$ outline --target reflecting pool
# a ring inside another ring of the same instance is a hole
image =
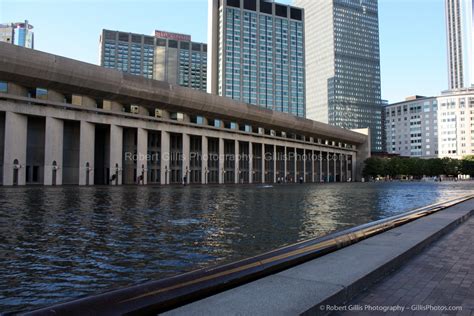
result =
[[[422,206],[472,193],[474,182],[424,183],[420,182],[350,183],[264,186],[260,185],[232,186],[190,186],[162,187],[158,186],[82,187],[30,187],[0,188],[0,311],[5,312],[31,309],[73,298],[150,280],[154,280],[203,267],[227,262],[258,254],[278,247],[390,216]]]

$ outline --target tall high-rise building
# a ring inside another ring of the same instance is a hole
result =
[[[304,11],[300,8],[262,0],[209,0],[208,35],[209,46],[208,73],[208,92],[270,109],[304,117],[306,112],[305,105],[305,73],[304,64],[305,60],[304,45]]]
[[[447,35],[448,63],[448,69],[449,89],[455,89],[468,88],[474,85],[474,17],[474,0],[445,0],[446,25]]]
[[[106,30],[103,30],[100,41],[101,51],[100,64],[105,67],[116,69],[133,74],[164,81],[199,90],[206,91],[207,67],[207,45],[202,43],[192,42],[191,36],[182,34],[159,31],[155,31],[154,36]]]
[[[24,21],[26,22],[8,23],[4,24],[0,24],[0,41],[5,42],[24,47],[34,49],[34,37],[33,26],[28,23],[28,19]]]
[[[306,46],[306,90],[307,118],[350,129],[370,127],[372,151],[382,151],[382,115],[380,69],[379,31],[378,26],[378,5],[377,0],[294,0],[294,5],[301,7],[305,10]]]

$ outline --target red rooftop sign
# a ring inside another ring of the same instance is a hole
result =
[[[159,38],[163,38],[175,40],[186,41],[191,41],[191,37],[192,36],[183,34],[167,32],[155,30],[155,37]]]

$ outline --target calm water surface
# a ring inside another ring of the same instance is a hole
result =
[[[244,258],[285,245],[390,216],[422,206],[472,193],[474,188],[474,182],[412,183],[358,183],[259,186],[145,187],[124,186],[120,187],[42,187],[0,188],[0,311],[7,312],[31,309],[73,298],[150,280],[154,280],[199,268]]]

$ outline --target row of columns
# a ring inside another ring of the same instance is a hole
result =
[[[281,146],[274,144],[256,143],[248,141],[249,157],[253,157],[253,144],[260,144],[262,156],[261,163],[261,183],[265,183],[266,168],[265,167],[265,153],[266,155],[265,145],[273,146],[273,182],[277,183],[277,164],[275,159],[277,156],[277,146],[285,148],[285,152],[288,156],[287,146]],[[170,133],[162,130],[161,135],[161,149],[162,153],[161,162],[161,184],[170,184],[169,176],[170,172],[169,160],[165,154],[170,152]],[[348,156],[351,156],[352,162],[351,176],[355,175],[355,156],[346,154],[327,152],[323,152],[330,155],[345,156],[346,159],[340,160],[338,173],[336,160],[334,160],[332,173],[335,181],[336,174],[340,174],[342,182],[342,175],[349,175]],[[312,166],[311,182],[330,182],[330,159],[326,159],[326,178],[322,179],[323,166],[322,159],[319,165],[319,172],[315,173],[316,160],[312,159]],[[189,170],[190,154],[190,134],[183,134],[183,163],[182,168],[183,172]],[[219,137],[219,183],[224,184],[224,167],[225,159],[222,158],[225,156],[224,146],[225,138]],[[208,136],[202,136],[201,155],[204,156],[208,155]],[[239,162],[236,158],[234,165],[234,182],[239,184]],[[307,151],[315,152],[319,152],[319,156],[322,156],[323,151],[319,150],[311,150],[298,147],[289,147],[294,149],[294,154],[297,158],[297,150],[303,150],[305,155]],[[207,183],[207,166],[203,164],[201,170],[202,185]],[[249,159],[249,183],[253,183],[253,161]],[[240,155],[240,140],[234,140],[234,155]],[[308,183],[306,168],[306,160],[303,160],[303,181]],[[298,174],[297,161],[295,157],[294,168],[294,183],[299,181],[296,175]],[[288,173],[287,166],[287,160],[284,159],[285,177]],[[316,174],[320,174],[320,179],[316,180]],[[190,178],[187,175],[186,180],[189,185]]]
[[[5,112],[5,144],[3,174],[3,185],[25,185],[25,171],[27,144],[27,116],[11,112]],[[46,116],[45,126],[44,185],[61,185],[62,181],[64,120]],[[94,185],[94,178],[95,124],[87,121],[80,121],[79,146],[79,160],[78,164],[79,172],[78,185]],[[124,128],[118,125],[111,124],[110,129],[110,139],[108,153],[109,160],[108,164],[112,180],[109,184],[116,185],[122,184],[123,143]],[[273,147],[273,182],[277,182],[279,177],[277,171],[277,147],[284,147],[284,152],[288,154],[287,148],[294,148],[294,182],[298,182],[298,170],[297,151],[309,152],[322,154],[323,151],[293,146],[289,147],[272,143],[258,143],[244,140],[248,144],[248,151],[249,157],[253,157],[255,144],[261,145],[261,183],[267,183],[265,163],[266,145]],[[137,153],[136,170],[136,178],[141,179],[140,183],[147,184],[147,167],[148,131],[143,128],[136,128],[136,149]],[[161,131],[161,147],[160,178],[161,184],[170,184],[170,131]],[[218,178],[218,183],[224,183],[225,138],[202,135],[201,152],[203,157],[208,157],[208,137],[218,138],[219,145]],[[190,169],[190,134],[182,133],[182,175],[186,175],[185,179],[189,183],[191,177],[187,174]],[[315,171],[316,161],[312,160],[311,182],[329,181],[330,160],[326,159],[326,179],[315,179],[316,174],[322,176],[323,166],[319,162],[319,172]],[[342,182],[342,174],[348,175],[348,163],[346,158],[343,168],[343,160],[339,164],[340,170],[336,170],[337,164],[334,159],[333,168],[334,182],[338,171]],[[254,170],[253,159],[249,159],[248,168],[248,183],[254,182]],[[201,180],[203,184],[207,183],[209,169],[203,161],[201,169]],[[239,184],[239,161],[234,158],[234,182]],[[240,140],[234,140],[234,152],[235,156],[240,156]],[[310,182],[306,171],[307,165],[305,160],[303,160],[303,182]],[[287,160],[283,159],[284,179],[289,173]],[[355,173],[355,155],[352,155],[352,178]]]

